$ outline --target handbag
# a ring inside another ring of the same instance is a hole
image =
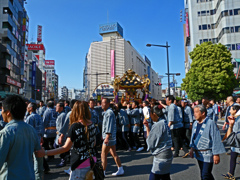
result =
[[[90,157],[90,161],[91,169],[86,173],[85,180],[92,180],[91,177],[92,179],[94,174],[94,179],[97,180],[103,180],[104,178],[104,173],[101,161],[94,162],[94,160],[92,154],[90,152],[90,147],[88,141],[86,136],[86,144]],[[89,131],[88,134],[89,136]]]
[[[227,137],[225,141],[226,141],[226,144],[232,147],[240,148],[240,132],[235,133],[237,132],[231,132],[231,134]]]
[[[93,179],[98,180],[103,180],[104,178],[104,173],[101,161],[94,162],[93,158],[92,157],[91,155],[90,158],[91,170],[93,171],[94,175],[95,178]]]

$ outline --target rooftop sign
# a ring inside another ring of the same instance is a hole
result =
[[[118,32],[123,38],[123,29],[116,21],[115,23],[111,23],[99,25],[99,34],[104,34],[114,32]]]

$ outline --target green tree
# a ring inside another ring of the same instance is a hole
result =
[[[185,78],[184,77],[183,82],[181,85],[182,89],[186,91],[188,95],[189,99],[194,100],[194,101],[200,99],[205,96],[209,98],[212,98],[216,100],[221,100],[232,94],[233,90],[237,85],[237,81],[233,72],[233,66],[231,62],[231,54],[229,50],[225,46],[221,44],[212,44],[212,42],[206,42],[196,46],[193,51],[189,53],[190,57],[192,60],[191,67]]]

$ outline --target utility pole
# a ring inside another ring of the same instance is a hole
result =
[[[96,88],[98,85],[98,76],[101,75],[109,75],[109,73],[101,73],[95,72],[97,73],[92,73],[88,74],[88,73],[84,75],[96,75]]]

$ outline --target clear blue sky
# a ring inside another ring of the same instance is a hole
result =
[[[185,77],[184,64],[184,50],[183,23],[180,22],[180,10],[184,8],[184,0],[169,0],[165,1],[155,0],[27,0],[26,8],[30,20],[29,25],[29,43],[32,39],[36,42],[37,32],[37,25],[43,25],[43,40],[46,50],[46,60],[55,60],[56,67],[56,71],[59,76],[59,86],[66,86],[69,88],[83,88],[83,70],[85,63],[85,57],[92,41],[101,41],[102,37],[99,34],[99,24],[103,24],[108,22],[118,22],[123,28],[124,38],[130,41],[133,46],[141,55],[145,55],[151,60],[153,69],[160,74],[165,74],[167,71],[166,48],[146,47],[148,43],[164,45],[167,40],[170,46],[169,52],[170,66],[170,72],[177,73],[181,73],[181,76],[177,77],[178,85],[182,82],[181,79]],[[167,83],[167,78],[163,78],[163,83]]]

